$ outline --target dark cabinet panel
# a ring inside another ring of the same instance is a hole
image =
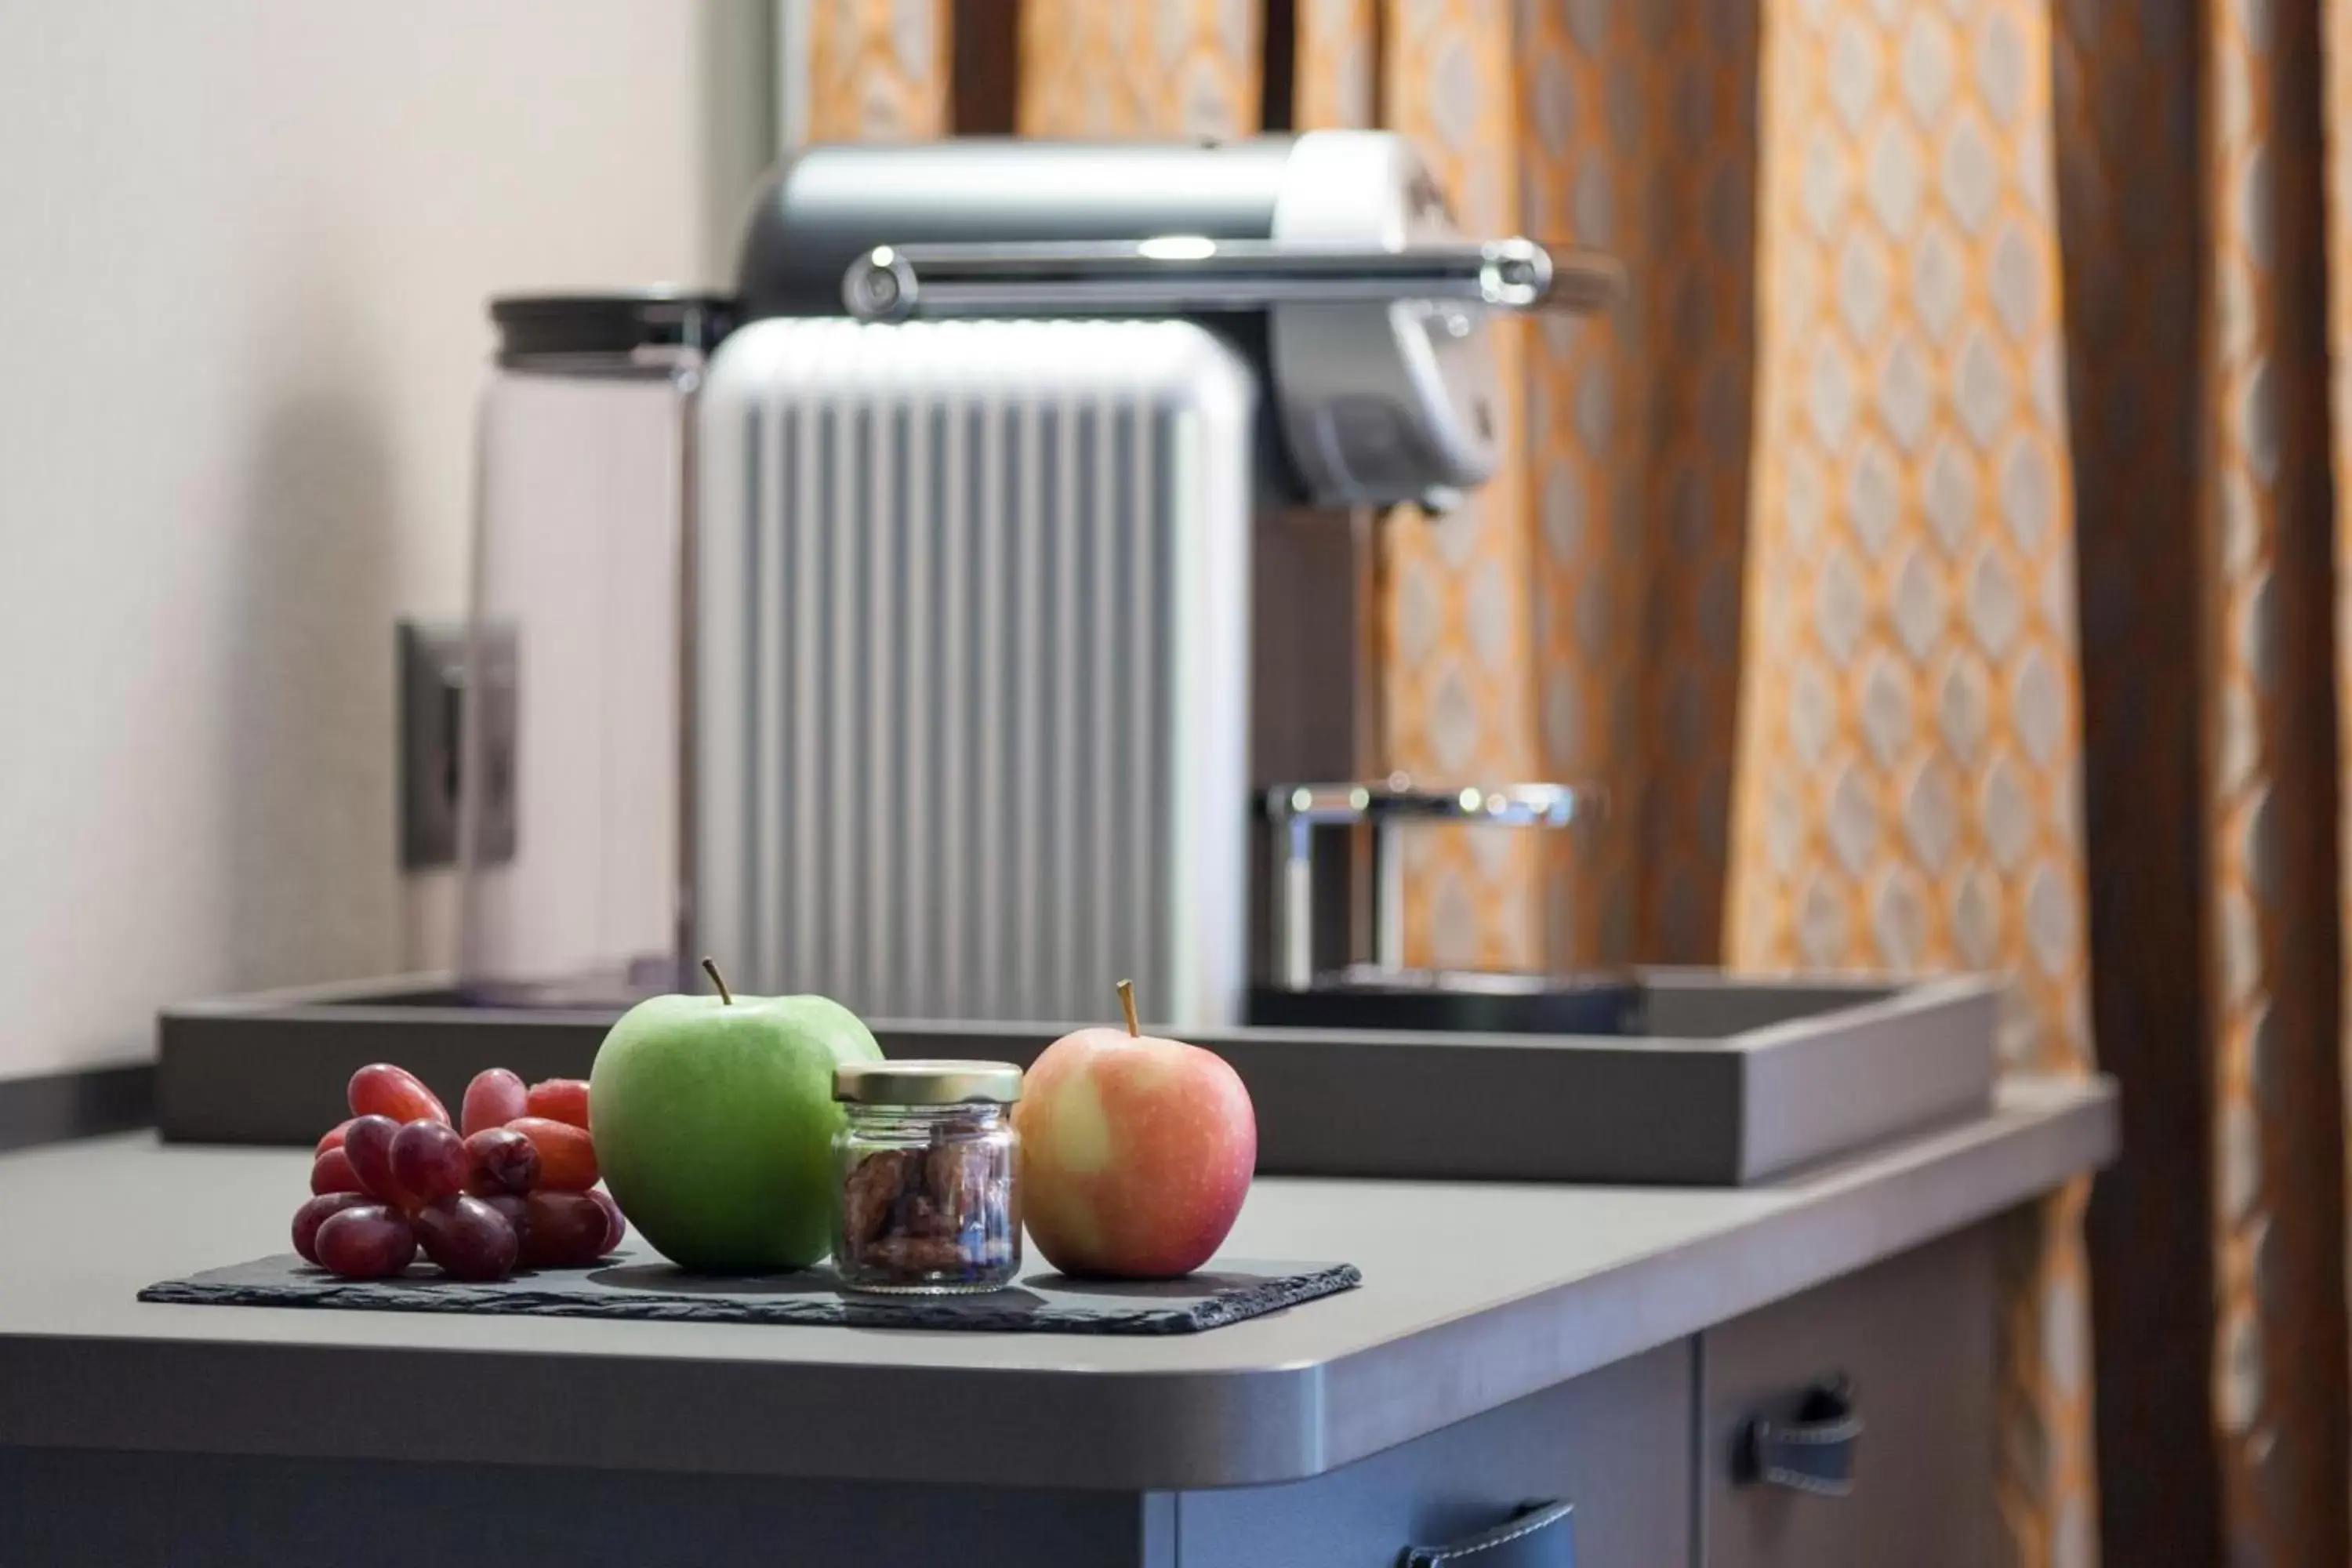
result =
[[[1656,1350],[1309,1480],[1276,1487],[1180,1494],[1176,1533],[1181,1568],[1394,1568],[1404,1547],[1444,1543],[1472,1537],[1510,1518],[1528,1503],[1573,1502],[1574,1515],[1553,1529],[1573,1531],[1575,1568],[1684,1568],[1691,1552],[1690,1346],[1686,1341]]]
[[[1168,1497],[485,1465],[425,1465],[232,1456],[0,1447],[0,1564],[66,1568],[246,1568],[254,1564],[333,1563],[338,1568],[415,1568],[423,1563],[495,1563],[506,1568],[745,1568],[756,1564],[845,1564],[884,1568],[1168,1568]],[[821,1415],[780,1412],[778,1419],[822,1419]],[[364,1390],[352,1403],[364,1418]],[[474,1417],[454,1405],[452,1420]]]
[[[2004,1562],[1994,1502],[1996,1287],[1990,1227],[1979,1226],[1707,1331],[1699,1342],[1702,1561],[1710,1568],[1989,1568]],[[1767,1423],[1759,1455],[1752,1423]]]

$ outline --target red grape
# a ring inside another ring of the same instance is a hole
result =
[[[365,1193],[366,1189],[356,1174],[346,1147],[336,1147],[315,1156],[310,1181],[311,1193],[320,1195],[336,1193]]]
[[[508,1068],[492,1068],[477,1074],[467,1086],[461,1105],[460,1127],[467,1138],[483,1130],[500,1127],[530,1112],[527,1091],[521,1078]]]
[[[590,1130],[588,1081],[576,1079],[551,1079],[530,1086],[528,1091],[526,1110],[519,1114],[561,1121],[585,1131]]]
[[[471,1170],[473,1161],[463,1138],[448,1123],[419,1119],[401,1127],[391,1147],[391,1173],[402,1191],[421,1204],[459,1194]]]
[[[352,1118],[339,1123],[323,1135],[316,1146],[315,1152],[322,1153],[330,1149],[341,1147],[344,1142],[352,1121],[357,1118]]]
[[[308,1200],[296,1211],[291,1228],[291,1239],[295,1251],[307,1262],[316,1264],[315,1239],[317,1231],[325,1219],[347,1208],[374,1204],[374,1200],[366,1194],[342,1191],[321,1194]]]
[[[592,1195],[583,1192],[541,1190],[530,1194],[525,1263],[536,1268],[571,1268],[592,1264],[603,1256],[609,1223],[606,1213]]]
[[[418,1209],[412,1221],[418,1241],[429,1258],[452,1278],[467,1280],[489,1280],[503,1278],[515,1267],[520,1245],[516,1232],[500,1212],[478,1199],[463,1195],[443,1198]]]
[[[537,1184],[542,1163],[536,1145],[523,1133],[508,1127],[496,1127],[475,1132],[464,1141],[472,1163],[472,1180],[468,1184],[480,1196],[496,1190],[518,1194],[528,1192]]]
[[[351,1122],[342,1150],[363,1189],[379,1199],[404,1208],[415,1206],[410,1195],[403,1188],[393,1168],[392,1148],[401,1126],[386,1116],[371,1114],[357,1117]]]
[[[607,1217],[607,1229],[604,1243],[604,1251],[609,1254],[616,1248],[626,1235],[625,1222],[616,1201],[603,1188],[592,1189],[588,1195],[594,1200],[605,1210]]]
[[[526,1198],[520,1194],[499,1191],[487,1195],[478,1196],[478,1200],[504,1217],[515,1235],[521,1251],[528,1251],[529,1231],[529,1205]]]
[[[320,1266],[345,1278],[362,1279],[381,1279],[400,1272],[413,1260],[415,1250],[415,1235],[407,1219],[396,1210],[382,1205],[365,1205],[348,1208],[327,1217],[320,1226],[312,1242]]]
[[[593,1141],[588,1132],[572,1124],[542,1118],[524,1117],[510,1124],[512,1130],[526,1135],[536,1147],[541,1159],[540,1184],[545,1188],[582,1193],[595,1184],[599,1173]]]
[[[398,1124],[421,1118],[446,1122],[450,1120],[444,1105],[418,1079],[404,1069],[385,1062],[364,1066],[352,1076],[348,1087],[348,1101],[354,1116],[375,1114],[385,1115]]]

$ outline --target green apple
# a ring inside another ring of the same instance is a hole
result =
[[[833,1097],[834,1069],[842,1062],[881,1059],[882,1053],[867,1028],[849,1009],[821,994],[761,998],[729,994],[721,984],[719,995],[664,994],[637,1004],[616,1023],[600,1046],[590,1078],[590,1119],[604,1181],[630,1223],[662,1254],[685,1268],[715,1272],[744,1272],[807,1267],[828,1250],[834,1197],[831,1142],[844,1118]]]

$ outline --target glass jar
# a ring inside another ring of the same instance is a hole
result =
[[[622,1006],[652,993],[680,988],[683,569],[691,519],[694,412],[707,354],[729,324],[726,300],[658,289],[610,295],[500,297],[489,308],[499,338],[496,369],[478,406],[473,587],[460,767],[459,984],[473,999],[511,1005]]]
[[[910,1060],[844,1064],[835,1070],[835,1098],[845,1105],[845,1122],[833,1142],[837,1194],[834,1215],[834,1262],[845,1289],[912,1294],[971,1293],[997,1289],[1013,1279],[1021,1265],[1022,1226],[1017,1187],[1017,1137],[1008,1112],[1022,1089],[1019,1068],[991,1061]]]

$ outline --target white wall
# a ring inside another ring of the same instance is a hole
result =
[[[771,32],[761,0],[0,0],[0,1078],[142,1056],[158,1004],[226,990],[388,972],[436,955],[395,868],[392,628],[396,614],[461,607],[471,405],[488,340],[481,306],[493,290],[718,278],[727,231],[772,139]]]

